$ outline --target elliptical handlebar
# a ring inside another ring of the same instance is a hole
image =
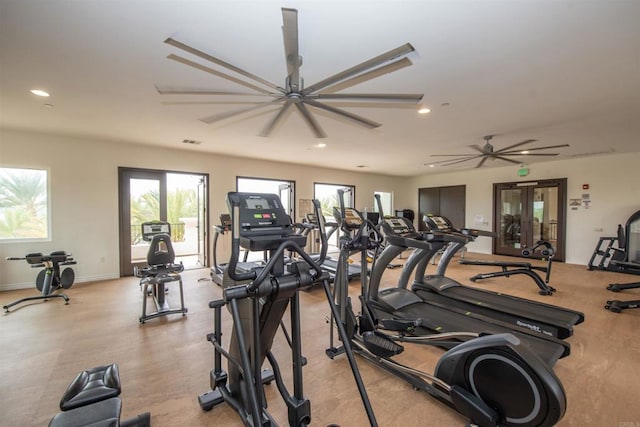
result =
[[[286,250],[292,250],[302,257],[306,263],[310,266],[313,271],[309,273],[312,280],[308,283],[299,282],[298,287],[308,286],[314,282],[325,278],[324,274],[319,265],[296,243],[292,241],[284,241],[272,255],[268,263],[261,269],[259,274],[254,271],[250,273],[241,273],[237,276],[244,276],[249,275],[254,276],[249,284],[238,285],[224,289],[224,296],[225,300],[240,299],[252,296],[256,296],[260,297],[269,295],[274,290],[270,283],[261,290],[261,286],[275,267],[278,262],[278,258],[282,256]],[[231,274],[233,270],[229,270],[229,276],[233,278]],[[231,261],[228,266],[231,267]]]
[[[227,198],[232,216],[232,251],[227,269],[229,277],[235,281],[250,281],[251,283],[226,288],[224,294],[226,300],[243,298],[257,294],[261,296],[270,294],[272,286],[266,286],[264,290],[259,289],[262,284],[274,270],[283,258],[285,251],[290,250],[298,254],[313,270],[310,275],[311,283],[298,283],[299,287],[310,285],[314,282],[323,278],[323,272],[318,262],[313,260],[295,241],[287,239],[290,235],[274,235],[274,242],[281,238],[282,242],[271,255],[269,260],[259,273],[254,270],[245,273],[237,272],[237,266],[240,250],[240,207],[241,199],[238,193],[230,193]],[[324,221],[318,214],[319,227],[323,236]],[[314,207],[317,213],[320,208],[320,203],[314,199]],[[326,244],[323,244],[322,260],[326,254]],[[285,229],[290,231],[290,227]],[[289,227],[291,222],[289,218]]]

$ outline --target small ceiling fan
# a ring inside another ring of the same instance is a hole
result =
[[[279,86],[253,74],[172,38],[165,39],[165,43],[229,70],[253,82],[224,73],[175,54],[170,54],[167,58],[249,88],[253,92],[233,92],[208,89],[154,85],[160,94],[183,95],[209,95],[256,96],[270,98],[267,102],[257,102],[250,107],[204,117],[199,120],[208,124],[270,106],[281,105],[279,109],[258,135],[268,137],[290,108],[294,105],[317,138],[323,138],[327,136],[325,132],[307,107],[317,108],[345,118],[357,124],[371,129],[381,126],[381,124],[339,108],[325,104],[321,100],[336,100],[380,102],[418,103],[424,94],[336,93],[341,90],[412,65],[411,61],[405,56],[416,49],[409,43],[405,44],[306,87],[300,73],[303,58],[299,55],[298,22],[298,10],[289,8],[282,8],[284,49],[287,72],[284,86]]]
[[[497,159],[516,164],[523,162],[515,160],[510,157],[523,156],[556,156],[560,153],[532,153],[532,151],[537,151],[565,147],[569,147],[569,144],[564,144],[540,147],[522,147],[522,146],[538,141],[534,139],[528,139],[497,150],[495,150],[493,145],[490,143],[495,135],[488,135],[484,137],[485,145],[481,147],[475,144],[469,146],[480,154],[439,154],[431,155],[431,157],[453,157],[451,159],[428,163],[428,165],[434,165],[439,164],[443,166],[448,166],[476,159],[480,159],[479,163],[474,167],[479,169],[488,159],[493,160]],[[523,148],[515,149],[519,147]]]

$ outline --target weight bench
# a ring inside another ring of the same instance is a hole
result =
[[[528,262],[481,261],[477,260],[461,259],[459,263],[465,265],[493,266],[501,268],[501,271],[477,274],[469,279],[473,282],[479,280],[496,277],[510,277],[511,275],[522,274],[529,276],[535,282],[539,289],[539,294],[544,295],[551,295],[557,290],[548,285],[551,272],[552,261],[555,251],[551,245],[545,241],[539,241],[531,248],[526,248],[522,251],[522,255],[528,257],[533,256],[541,247],[540,253],[542,257],[547,259],[547,266],[535,266]],[[540,271],[545,273],[544,280],[536,271]]]
[[[122,404],[120,397],[121,387],[117,363],[96,367],[83,371],[77,375],[67,388],[60,401],[61,412],[54,416],[49,423],[48,427],[82,427],[86,426],[99,427],[150,427],[150,413],[145,413],[126,420],[120,420]]]

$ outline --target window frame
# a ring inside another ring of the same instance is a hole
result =
[[[38,237],[22,237],[4,238],[0,237],[0,244],[30,243],[33,242],[51,242],[53,233],[52,228],[52,208],[51,169],[47,167],[12,165],[0,164],[0,172],[8,169],[36,171],[44,172],[46,183],[45,187],[46,206],[46,235]]]

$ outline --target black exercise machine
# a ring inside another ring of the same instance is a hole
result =
[[[640,275],[640,210],[630,216],[624,227],[619,223],[617,230],[617,236],[613,237],[600,237],[595,249],[588,264],[589,270],[605,270],[624,273]]]
[[[5,313],[8,313],[10,308],[14,306],[25,302],[37,300],[46,300],[54,298],[62,298],[67,306],[69,300],[68,296],[63,293],[53,293],[61,289],[67,289],[71,287],[74,282],[75,277],[75,273],[73,269],[69,267],[61,271],[60,266],[74,265],[76,262],[71,255],[63,251],[55,251],[46,256],[41,253],[32,253],[28,254],[24,257],[7,257],[6,260],[24,260],[34,268],[43,268],[38,274],[36,278],[36,287],[42,295],[22,298],[4,306]]]
[[[276,422],[268,412],[263,384],[274,381],[288,409],[288,423],[292,426],[307,426],[311,421],[310,401],[304,397],[302,369],[306,359],[302,356],[301,341],[299,290],[310,286],[317,281],[322,282],[333,315],[339,314],[333,301],[327,278],[320,267],[302,248],[306,242],[306,237],[294,232],[290,219],[284,210],[277,194],[265,194],[230,192],[226,197],[232,217],[232,251],[228,266],[225,271],[224,299],[210,302],[208,306],[214,310],[214,331],[206,337],[214,347],[214,368],[210,373],[211,390],[197,397],[201,408],[207,411],[225,401],[237,412],[246,426],[277,426]],[[291,334],[284,332],[291,347],[293,394],[289,392],[283,380],[279,365],[271,349],[278,327],[284,329],[282,318],[288,309],[290,313]],[[248,250],[269,252],[268,262],[263,266],[254,265],[250,271],[238,271],[240,246]],[[347,353],[356,382],[372,426],[377,425],[352,352],[347,343]],[[234,322],[228,350],[222,346],[222,309],[226,305],[230,311]],[[284,262],[287,250],[298,258],[289,263]],[[261,371],[264,360],[269,362],[272,371]],[[222,368],[222,356],[228,360],[226,373]],[[346,340],[345,328],[338,327],[340,336]],[[314,207],[319,213],[320,203],[314,200]]]
[[[526,262],[485,261],[464,259],[460,259],[459,263],[464,265],[491,266],[500,267],[501,271],[486,273],[482,273],[472,276],[469,280],[473,282],[480,280],[497,277],[508,277],[519,274],[523,274],[531,278],[538,286],[540,295],[551,295],[557,290],[548,285],[550,278],[553,258],[555,254],[555,250],[549,242],[540,240],[532,247],[523,249],[521,253],[523,257],[537,257],[547,261],[546,266],[539,266]],[[544,279],[535,271],[546,273]]]
[[[313,229],[318,229],[320,241],[326,240],[328,242],[334,233],[340,229],[337,222],[324,222],[324,232],[320,231],[318,227],[318,216],[315,212],[310,214],[306,214],[302,225],[304,229],[302,234],[309,235]],[[336,271],[338,263],[338,260],[326,256],[326,248],[325,253],[320,264],[324,271],[328,272],[329,274],[330,281],[333,281]],[[348,274],[349,280],[355,279],[359,277],[361,273],[361,265],[353,263],[349,263],[348,268]],[[317,258],[320,254],[312,255],[312,256]]]
[[[150,221],[142,224],[142,236],[145,241],[150,241],[147,257],[148,266],[141,268],[134,267],[134,275],[141,278],[140,284],[143,294],[142,314],[139,318],[139,323],[144,324],[147,320],[171,314],[186,314],[188,310],[184,304],[183,285],[180,273],[185,269],[182,263],[176,264],[174,251],[170,235],[171,231],[169,223],[164,221]],[[180,308],[171,309],[166,298],[166,283],[179,282]],[[157,311],[147,314],[147,296],[152,296]]]
[[[346,328],[356,353],[376,365],[410,383],[414,388],[422,390],[467,417],[471,424],[482,426],[553,426],[563,417],[566,406],[566,398],[561,384],[548,365],[533,353],[527,345],[510,333],[487,335],[459,332],[422,336],[411,336],[411,330],[429,326],[424,319],[395,316],[376,317],[377,310],[371,310],[366,276],[362,275],[361,312],[357,315],[353,312],[349,296],[346,275],[337,275],[334,285],[341,315],[331,320]],[[346,255],[358,247],[363,256],[382,240],[375,225],[368,221],[353,208],[346,208],[341,204],[344,220],[340,226],[351,235],[350,239],[343,239],[343,250]],[[441,345],[450,338],[455,346],[446,352],[437,363],[433,375],[396,362],[393,358],[405,349],[399,342]],[[373,264],[390,260],[395,250],[395,236],[387,236],[389,243],[382,254]],[[333,335],[326,355],[332,358],[340,354],[346,341],[339,347],[334,346]],[[383,263],[373,266],[372,277],[387,269]],[[429,246],[428,242],[415,239],[416,249]],[[340,257],[341,264],[345,259],[344,255]]]
[[[220,214],[220,225],[214,225],[213,227],[214,231],[212,253],[213,254],[212,259],[213,264],[210,271],[211,280],[218,285],[222,287],[222,280],[227,264],[219,262],[218,257],[218,248],[219,238],[230,231],[231,223],[231,218],[229,214]]]
[[[407,261],[399,279],[398,287],[406,289],[409,285],[412,273],[414,276],[412,290],[422,298],[430,300],[435,299],[437,293],[438,303],[456,307],[462,311],[472,308],[480,314],[493,318],[546,335],[563,339],[572,335],[574,325],[584,322],[584,314],[578,311],[497,292],[466,286],[446,276],[446,271],[455,254],[470,242],[481,236],[492,236],[494,233],[473,229],[463,229],[458,232],[450,230],[444,232],[432,232],[430,243],[434,249],[437,241],[446,246],[438,263],[434,274],[426,274],[428,264],[437,252],[422,249],[417,251]],[[440,302],[441,297],[447,298]]]
[[[67,388],[60,401],[60,412],[50,420],[48,427],[151,427],[150,413],[145,413],[126,420],[120,420],[122,403],[120,397],[121,387],[118,364],[99,366],[80,372]]]
[[[533,247],[523,249],[521,253],[523,257],[531,258],[537,256],[547,261],[546,266],[540,266],[534,265],[529,262],[492,261],[460,259],[459,263],[463,265],[488,266],[499,267],[501,271],[477,274],[468,279],[474,282],[480,280],[497,277],[509,277],[513,275],[522,274],[531,278],[539,288],[539,294],[544,295],[552,295],[556,289],[548,285],[551,273],[552,261],[555,254],[555,250],[549,242],[540,239]],[[441,216],[428,214],[423,217],[423,221],[429,230],[447,233],[459,233],[464,234],[464,231],[455,229],[448,218]],[[493,238],[494,233],[487,232],[483,234]],[[544,279],[536,272],[538,271],[545,273]]]
[[[616,272],[640,275],[640,211],[637,211],[629,217],[624,227],[619,223],[617,230],[617,236],[613,237],[601,237],[588,264],[589,269],[607,270]],[[608,300],[604,308],[615,313],[619,313],[623,310],[628,309],[640,308],[640,300],[632,300],[628,301],[616,300]],[[612,283],[607,286],[607,289],[614,292],[618,292],[629,289],[640,288],[640,282],[633,282],[631,283]],[[606,241],[606,246],[603,250],[603,245]],[[596,265],[596,260],[599,256],[600,258]],[[617,247],[613,245],[617,243]]]
[[[640,300],[629,300],[625,301],[621,300],[608,300],[604,308],[616,313],[620,313],[622,310],[640,308]],[[640,280],[639,282],[625,283],[613,283],[608,285],[607,289],[613,292],[619,292],[631,289],[640,288]]]

